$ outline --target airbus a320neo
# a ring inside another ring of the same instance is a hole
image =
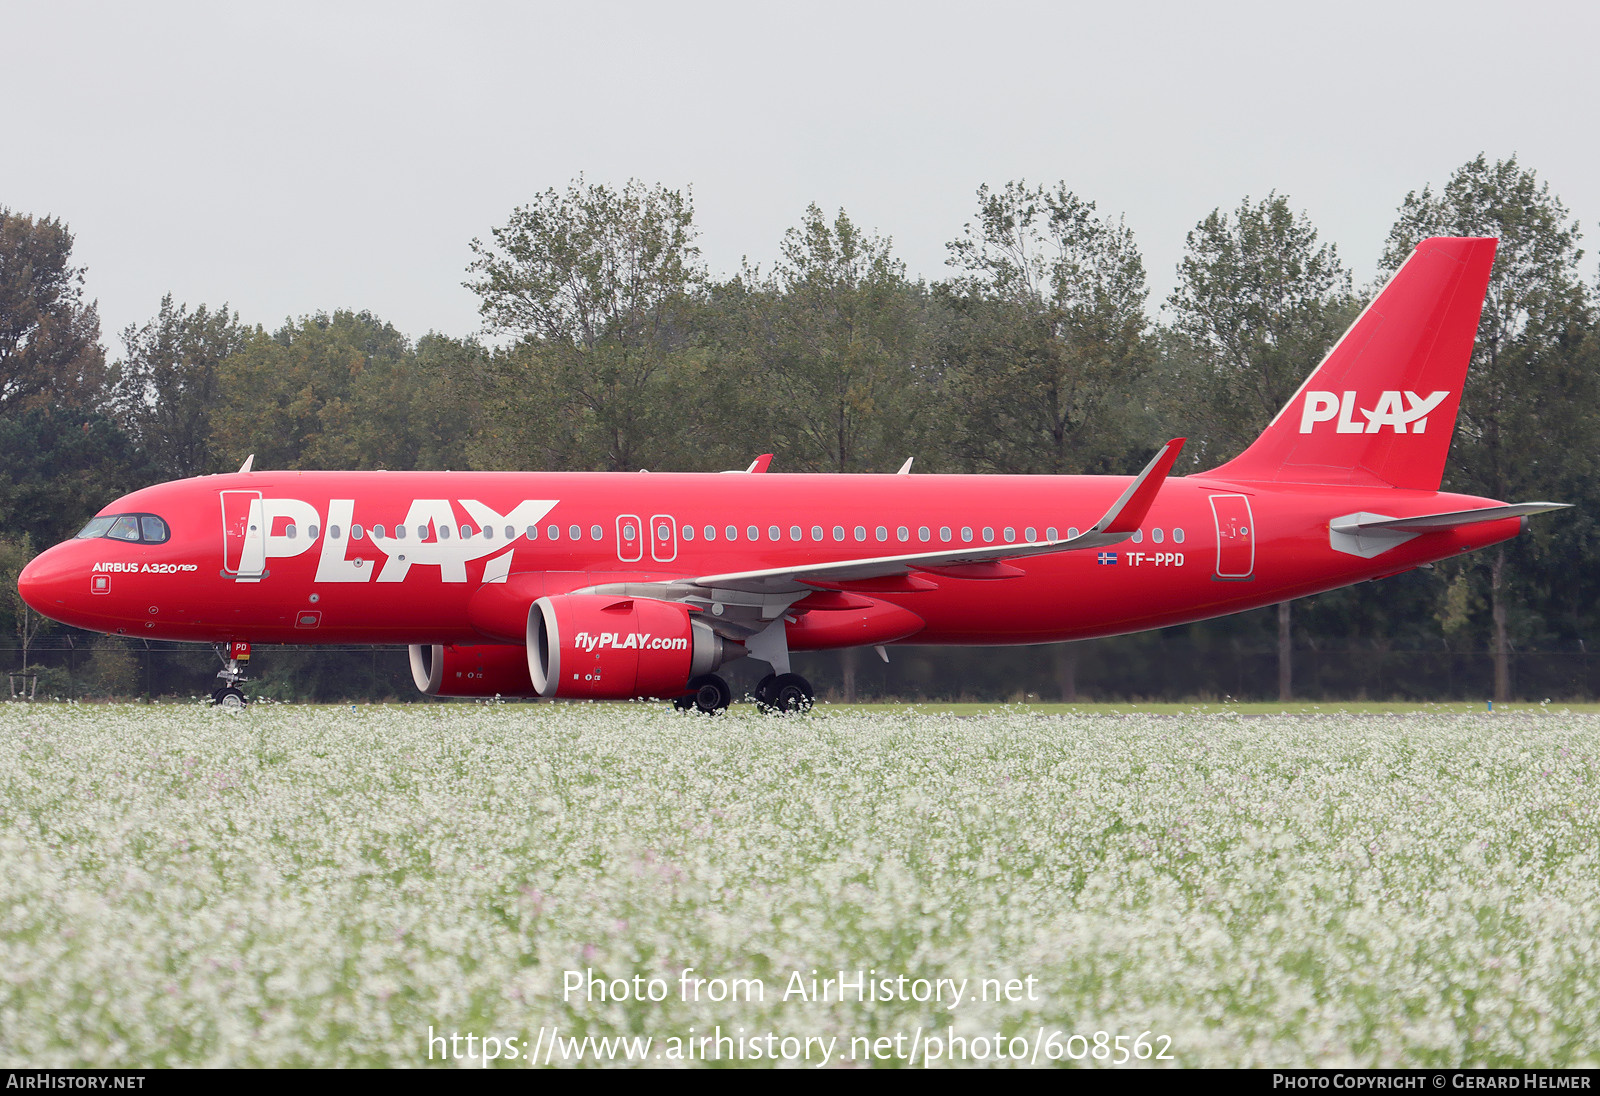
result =
[[[740,474],[250,471],[163,483],[124,496],[24,569],[19,592],[40,613],[76,627],[120,635],[227,644],[231,656],[258,644],[409,644],[414,681],[425,693],[453,697],[672,698],[682,707],[717,712],[732,698],[718,667],[745,656],[770,665],[756,698],[772,710],[807,708],[814,691],[791,667],[791,652],[859,646],[1034,644],[1134,632],[1229,614],[1396,573],[1510,539],[1548,502],[1511,503],[1438,491],[1496,248],[1495,239],[1425,239],[1255,442],[1233,460],[1202,474],[1168,478],[1184,439],[1169,440],[1137,476],[845,475],[767,473],[765,456]],[[240,661],[230,657],[214,700],[242,705]]]

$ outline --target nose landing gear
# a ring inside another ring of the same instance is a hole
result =
[[[248,662],[250,655],[250,645],[248,641],[231,641],[228,645],[228,654],[224,669],[215,674],[223,683],[210,693],[211,705],[231,710],[241,710],[248,704],[245,695],[237,686],[246,679],[242,664]]]

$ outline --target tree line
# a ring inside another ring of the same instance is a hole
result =
[[[1422,237],[1489,234],[1501,240],[1443,488],[1515,501],[1546,498],[1579,504],[1504,546],[1388,581],[1165,633],[984,655],[919,652],[927,687],[909,670],[864,672],[848,654],[810,672],[838,690],[937,692],[940,676],[961,679],[982,695],[1162,696],[1179,679],[1189,694],[1316,695],[1358,687],[1360,657],[1328,686],[1294,678],[1295,665],[1324,652],[1417,655],[1388,691],[1406,695],[1594,693],[1586,653],[1596,625],[1595,463],[1600,349],[1596,288],[1583,275],[1578,221],[1530,168],[1479,156],[1400,201],[1375,277],[1363,283],[1288,196],[1274,193],[1210,212],[1188,233],[1171,295],[1152,302],[1142,252],[1124,221],[1068,188],[1012,182],[978,189],[972,218],[949,240],[947,278],[912,279],[888,238],[813,204],[783,237],[773,262],[714,275],[701,258],[691,192],[633,181],[619,187],[579,179],[538,195],[471,244],[465,283],[480,299],[481,334],[408,336],[371,312],[334,310],[266,326],[244,322],[228,305],[163,301],[153,318],[121,331],[119,351],[107,351],[63,221],[0,208],[0,568],[17,661],[36,661],[59,691],[170,691],[197,660],[127,651],[123,642],[76,637],[69,652],[16,600],[14,575],[35,550],[66,537],[117,494],[154,481],[232,470],[251,452],[258,468],[639,470],[734,469],[771,450],[776,471],[890,472],[911,456],[918,472],[1132,473],[1167,436],[1190,437],[1178,474],[1218,465],[1252,440]],[[299,696],[406,692],[402,669],[367,652],[304,652],[275,655],[283,689]],[[1524,673],[1533,651],[1564,657],[1560,670]],[[962,658],[982,674],[940,675],[940,658]],[[1191,660],[1200,672],[1174,673],[1173,658]]]

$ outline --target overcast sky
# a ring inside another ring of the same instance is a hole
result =
[[[1396,207],[1408,190],[1441,182],[1479,151],[1532,166],[1583,222],[1591,276],[1600,208],[1600,83],[1594,74],[1600,7],[1591,2],[931,4],[816,3],[86,4],[0,1],[0,205],[67,221],[114,354],[124,325],[150,319],[166,291],[188,304],[229,302],[246,321],[271,325],[314,310],[368,308],[409,334],[477,332],[476,298],[462,287],[469,243],[537,193],[573,179],[692,186],[701,249],[712,272],[734,272],[743,256],[766,265],[810,201],[890,237],[914,276],[945,277],[945,246],[971,217],[979,183],[1061,181],[1134,229],[1158,302],[1169,290],[1185,234],[1207,211],[1276,189],[1305,211],[1365,283],[1371,276]]]

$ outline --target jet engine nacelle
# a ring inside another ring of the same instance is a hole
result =
[[[425,694],[446,697],[535,697],[539,695],[531,680],[526,649],[522,646],[486,644],[469,646],[439,645],[411,645],[409,649],[411,667],[415,684]]]
[[[724,641],[682,604],[643,598],[588,594],[564,594],[537,599],[529,610],[526,633],[527,665],[534,688],[544,697],[603,699],[681,696],[690,678],[710,672],[723,663],[744,653],[742,647]]]

